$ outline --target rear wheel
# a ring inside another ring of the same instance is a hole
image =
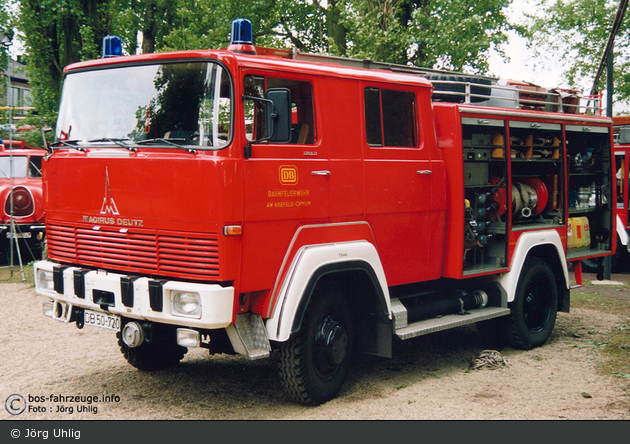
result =
[[[296,401],[308,405],[319,405],[335,397],[339,391],[346,377],[350,363],[353,345],[353,339],[351,313],[343,292],[328,285],[322,285],[316,289],[310,302],[300,332],[281,345],[279,368],[281,381],[287,393]]]
[[[558,285],[554,273],[545,261],[536,257],[530,257],[526,262],[519,280],[514,301],[509,304],[511,311],[507,324],[507,342],[514,347],[522,349],[531,349],[542,345],[548,340],[554,327],[557,314],[558,300]]]
[[[629,264],[630,256],[627,249],[627,246],[622,244],[620,238],[617,236],[617,248],[614,255],[611,256],[611,273],[618,273],[626,270]],[[583,271],[589,273],[597,273],[598,269],[598,259],[583,259],[581,263]]]

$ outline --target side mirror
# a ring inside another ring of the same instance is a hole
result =
[[[267,133],[265,138],[272,142],[285,143],[291,141],[291,93],[289,89],[285,88],[274,88],[266,91],[265,95],[267,107],[265,127]]]

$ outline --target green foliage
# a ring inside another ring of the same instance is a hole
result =
[[[485,73],[488,68],[488,57],[490,49],[499,45],[507,40],[507,31],[511,28],[504,13],[504,8],[509,5],[510,0],[353,0],[352,7],[344,15],[351,43],[350,55],[395,63],[410,63],[421,67],[465,70],[475,73]]]
[[[5,4],[0,7],[0,30],[4,31],[7,36],[13,37],[13,30],[11,29],[9,4]],[[8,50],[4,46],[0,46],[0,72],[4,72],[8,66]],[[6,83],[2,81],[2,86],[0,86],[0,94],[3,104],[6,91]]]
[[[279,48],[296,48],[303,52],[316,52],[428,67],[439,67],[483,73],[487,71],[489,50],[507,40],[506,31],[510,28],[503,10],[512,0],[328,0],[324,2],[316,0],[19,0],[10,0],[20,7],[16,23],[26,47],[29,74],[33,87],[35,107],[47,120],[49,126],[53,126],[60,95],[64,67],[73,62],[99,57],[102,39],[106,34],[116,34],[122,38],[124,51],[129,54],[175,50],[210,49],[226,47],[229,42],[231,23],[234,18],[245,17],[252,21],[255,45]]]
[[[20,0],[17,4],[19,8],[19,14],[14,23],[19,30],[26,50],[27,71],[32,87],[34,105],[40,116],[44,116],[48,125],[54,125],[61,91],[64,67],[71,63],[98,57],[102,39],[108,32],[114,10],[115,0]]]
[[[570,86],[577,87],[582,79],[591,79],[590,87],[595,79],[617,11],[619,4],[618,0],[539,0],[529,9],[536,12],[527,14],[530,20],[526,30],[531,42],[530,46],[540,53],[552,52],[567,68],[564,74]],[[630,13],[626,12],[619,34],[615,36],[614,57],[614,71],[613,75],[616,101],[628,101],[630,97],[630,36],[627,31],[630,24]],[[605,70],[597,86],[598,90],[605,89],[607,74]]]

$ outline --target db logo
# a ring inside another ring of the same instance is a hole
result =
[[[279,169],[279,175],[280,183],[284,185],[294,185],[298,183],[298,169],[294,166],[281,166]]]

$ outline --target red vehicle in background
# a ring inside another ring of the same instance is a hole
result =
[[[0,142],[0,202],[2,206],[2,216],[0,224],[0,265],[8,264],[27,263],[42,257],[45,233],[42,188],[42,161],[46,151],[29,146],[23,141],[5,140]],[[19,250],[15,247],[19,244]]]
[[[613,120],[614,149],[616,169],[617,195],[616,213],[617,225],[617,248],[615,254],[612,258],[611,269],[616,272],[622,271],[627,269],[630,262],[629,250],[630,246],[628,230],[630,229],[630,223],[628,215],[629,210],[628,177],[630,158],[630,116],[615,116]],[[595,266],[590,260],[583,263],[585,270]]]

